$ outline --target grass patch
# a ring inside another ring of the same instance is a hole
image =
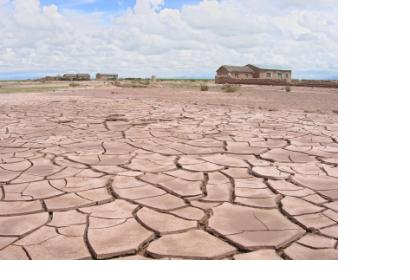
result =
[[[80,87],[81,85],[81,84],[73,82],[68,85],[71,87]]]
[[[181,89],[194,90],[201,89],[201,85],[207,85],[209,90],[211,80],[204,80],[184,79],[157,79],[157,83],[156,84],[160,86],[170,88]],[[205,87],[202,88],[205,89]]]
[[[238,85],[225,85],[221,87],[223,88],[222,89],[224,92],[231,93],[238,91],[240,88],[240,86]]]
[[[57,89],[68,88],[64,86],[59,86],[61,87],[1,87],[0,90],[0,94],[3,93],[23,93],[42,92],[49,92],[53,91]]]
[[[113,81],[111,84],[117,87],[126,88],[147,88],[151,83],[152,82],[148,79],[138,79],[129,78],[119,81]]]

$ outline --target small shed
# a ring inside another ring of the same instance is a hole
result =
[[[84,81],[91,80],[91,78],[90,74],[78,73],[76,74],[64,74],[62,80],[71,81]]]

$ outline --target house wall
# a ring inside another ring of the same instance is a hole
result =
[[[228,77],[221,77],[215,76],[215,84],[247,84],[260,85],[283,86],[289,86],[312,87],[338,88],[338,81],[316,80],[294,80],[292,81],[272,79],[255,78],[247,79],[236,79]]]
[[[242,79],[251,78],[253,77],[253,73],[237,72],[230,72],[223,68],[217,71],[217,76],[222,77],[226,77]]]
[[[63,76],[63,80],[66,80],[71,81],[76,80],[77,76],[78,75],[72,74],[64,74]]]
[[[217,70],[217,77],[223,77],[237,79],[250,79],[255,78],[260,79],[277,80],[287,82],[291,82],[292,80],[292,75],[291,71],[287,70],[262,70],[252,65],[246,65],[253,70],[254,70],[254,73],[242,72],[230,72],[226,69],[223,67]],[[267,73],[270,73],[270,77],[267,77]]]
[[[232,73],[229,73],[229,77],[234,78],[241,79],[252,78],[253,76],[253,74],[251,73],[243,73],[236,72]]]
[[[62,80],[71,81],[75,81],[90,80],[90,75],[88,74],[64,74],[62,78]]]
[[[285,71],[271,70],[273,71],[266,70],[262,70],[260,71],[259,72],[259,78],[263,79],[282,80],[289,82],[292,80],[291,73],[290,71]],[[271,77],[269,77],[268,78],[267,73],[271,73]],[[282,78],[280,78],[280,73],[282,76]]]
[[[90,80],[91,78],[92,77],[88,74],[78,74],[76,80]]]

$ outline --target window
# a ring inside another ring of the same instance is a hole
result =
[[[269,78],[273,77],[272,76],[272,75],[269,71],[267,74],[266,72],[266,77]]]
[[[246,74],[246,78],[249,78],[249,74]]]
[[[282,73],[278,73],[278,79],[282,79]]]
[[[237,73],[235,74],[235,78],[238,78],[239,77]]]
[[[286,79],[290,78],[289,77],[289,74],[287,72],[286,74]]]

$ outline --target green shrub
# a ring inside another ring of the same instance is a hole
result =
[[[71,87],[77,87],[82,86],[78,83],[73,82],[68,85]]]
[[[200,91],[208,91],[209,89],[208,85],[204,84],[200,84]]]
[[[286,86],[285,89],[286,92],[291,92],[291,87],[290,86]]]

